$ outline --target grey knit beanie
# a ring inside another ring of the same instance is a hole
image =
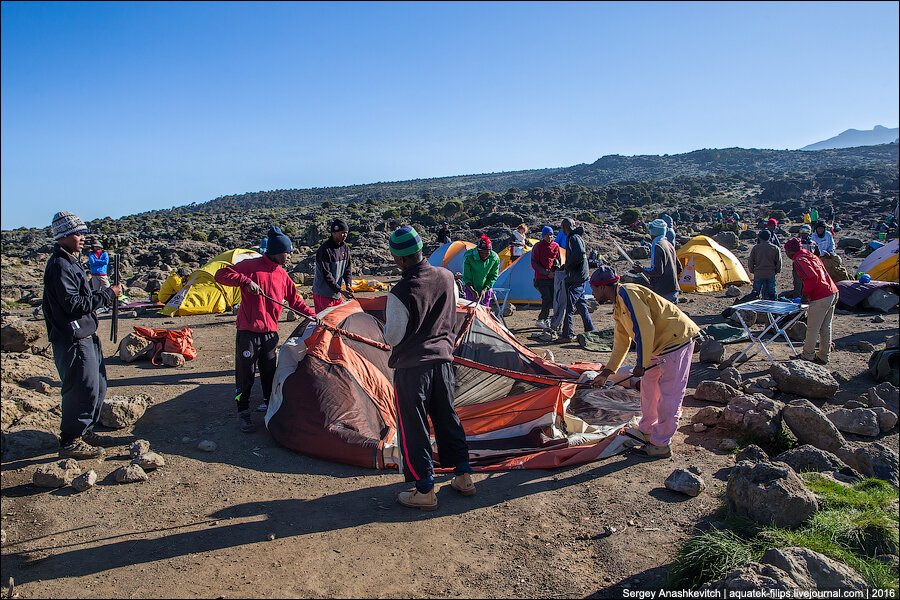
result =
[[[67,211],[59,211],[54,215],[52,223],[52,231],[55,241],[76,233],[87,233],[87,228],[83,220],[71,212]]]

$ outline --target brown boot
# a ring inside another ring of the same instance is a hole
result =
[[[399,493],[397,498],[399,503],[404,506],[412,508],[418,508],[422,510],[431,511],[436,510],[438,504],[436,495],[434,489],[425,494],[420,493],[418,490],[414,489],[413,490]]]
[[[670,445],[658,446],[651,443],[647,443],[639,449],[640,452],[649,457],[654,458],[667,458],[671,456],[671,449]]]
[[[476,494],[476,488],[469,473],[464,473],[454,477],[451,482],[451,488],[465,496],[470,496]]]
[[[90,459],[101,458],[106,454],[102,447],[95,447],[87,444],[80,438],[79,438],[61,447],[57,455],[61,458],[70,458],[78,460],[86,460]]]

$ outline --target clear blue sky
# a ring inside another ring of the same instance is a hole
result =
[[[55,210],[68,209],[88,220],[210,200],[216,196],[272,189],[316,187],[570,165],[593,161],[605,154],[671,154],[712,147],[796,148],[834,136],[846,129],[898,126],[898,2],[706,3],[32,3],[2,3],[2,229],[48,225]]]

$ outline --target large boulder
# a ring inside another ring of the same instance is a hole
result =
[[[727,367],[720,372],[719,381],[727,384],[737,389],[741,389],[743,381],[740,373],[735,367]]]
[[[35,487],[54,488],[58,488],[69,484],[82,473],[77,461],[70,459],[66,459],[57,462],[39,466],[35,471],[32,480]]]
[[[714,238],[716,242],[717,242],[726,248],[732,250],[736,248],[738,243],[738,236],[734,232],[728,231],[723,231],[716,234]]]
[[[120,429],[132,425],[143,415],[151,400],[150,396],[142,394],[133,397],[117,396],[107,397],[101,407],[100,422],[104,426],[115,429]]]
[[[782,416],[785,423],[801,444],[809,444],[815,447],[834,453],[846,445],[846,441],[840,432],[821,410],[808,400],[804,399],[797,399],[785,405],[782,411]]]
[[[699,355],[699,359],[701,363],[720,363],[724,357],[725,347],[722,343],[712,338],[708,338],[700,344]]]
[[[786,463],[798,473],[807,472],[831,472],[843,468],[844,464],[836,455],[830,452],[820,449],[808,444],[805,444],[798,447],[783,452],[775,457],[775,461]]]
[[[32,344],[44,333],[44,327],[42,323],[20,319],[11,322],[4,326],[0,330],[0,349],[5,352],[23,352],[29,349]]]
[[[884,407],[878,407],[876,408],[870,409],[876,414],[881,432],[888,432],[896,426],[898,422],[898,415],[894,412]]]
[[[691,423],[701,423],[708,427],[715,427],[719,422],[724,409],[712,406],[706,406],[697,411],[691,419]]]
[[[816,512],[818,505],[815,495],[807,489],[793,469],[786,464],[777,462],[761,463],[740,462],[731,471],[726,488],[726,504],[730,513],[746,516],[762,524],[788,528],[793,528],[804,522]]]
[[[880,311],[886,313],[892,310],[900,301],[899,296],[885,289],[877,289],[864,299],[862,303],[864,307]]]
[[[881,429],[879,424],[878,415],[872,409],[864,408],[858,408],[852,409],[840,408],[826,415],[832,422],[840,432],[870,437],[874,437],[880,434]]]
[[[150,358],[154,348],[154,343],[150,340],[134,333],[130,333],[124,338],[120,344],[119,349],[119,355],[120,359],[128,363],[143,358]]]
[[[699,383],[694,393],[695,399],[722,404],[726,404],[734,397],[740,395],[740,391],[731,386],[720,381],[708,380]]]
[[[722,597],[728,597],[728,592],[753,592],[758,593],[763,590],[794,592],[798,590],[835,591],[851,590],[868,591],[867,581],[858,573],[848,566],[809,549],[800,547],[783,548],[767,550],[758,562],[741,566],[728,572],[719,580],[705,584],[700,587],[700,591],[719,591]]]
[[[667,489],[693,497],[699,495],[702,491],[706,489],[706,485],[702,478],[691,472],[680,468],[674,470],[666,480],[664,484]]]
[[[781,412],[784,407],[783,403],[767,398],[761,395],[740,395],[732,399],[724,410],[722,416],[722,422],[729,426],[741,429],[760,439],[770,440],[782,431],[782,423]]]
[[[830,372],[823,366],[809,361],[797,360],[793,360],[783,363],[776,363],[770,367],[769,372],[778,385],[779,389],[783,392],[794,394],[808,398],[832,398],[839,388],[839,384]]]
[[[900,413],[900,390],[888,382],[883,382],[867,390],[865,394],[857,398],[857,402],[862,404],[871,408],[884,407],[896,414]]]
[[[843,237],[838,240],[838,248],[842,249],[846,248],[855,249],[861,248],[865,243],[864,241],[858,238],[848,237]]]
[[[895,450],[879,442],[861,444],[858,448],[848,444],[835,453],[842,461],[866,477],[872,477],[887,481],[898,487],[900,476],[900,466],[898,466],[898,455]]]

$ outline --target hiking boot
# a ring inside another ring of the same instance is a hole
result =
[[[78,460],[101,458],[105,455],[105,450],[101,447],[95,447],[87,444],[80,438],[77,439],[62,446],[61,447],[58,454],[59,458],[70,458]]]
[[[256,407],[256,411],[259,412],[267,412],[268,408],[268,404],[264,402],[262,403]]]
[[[432,511],[437,509],[438,501],[433,487],[432,490],[425,494],[421,493],[416,489],[400,493],[397,498],[398,502],[405,507],[416,508],[427,511]]]
[[[566,343],[570,343],[574,342],[574,339],[570,337],[563,337],[561,336],[556,339],[556,343],[561,343],[559,344]]]
[[[671,449],[670,445],[660,446],[648,443],[638,449],[640,452],[649,457],[654,458],[667,458],[671,456]]]
[[[82,436],[81,440],[87,444],[94,447],[111,447],[121,445],[120,441],[116,438],[111,436],[98,434],[92,431],[89,431]]]
[[[240,430],[244,433],[252,433],[256,431],[256,427],[252,421],[251,416],[251,412],[249,408],[238,413],[239,423]]]
[[[813,364],[814,363],[820,365],[827,365],[828,361],[817,356],[812,359]]]
[[[475,494],[476,492],[475,486],[469,473],[464,473],[454,477],[451,482],[451,488],[465,496],[470,496]]]

